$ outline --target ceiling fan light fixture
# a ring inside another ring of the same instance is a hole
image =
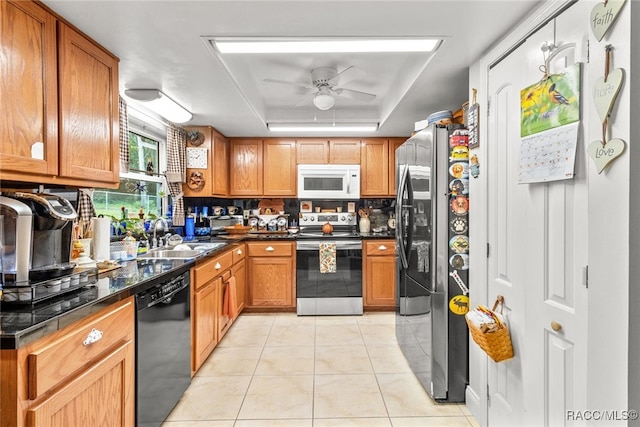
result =
[[[333,107],[335,103],[335,99],[327,88],[321,88],[317,94],[313,97],[313,102],[316,107],[321,110],[327,110]]]
[[[157,89],[127,89],[124,94],[129,98],[139,103],[139,105],[159,115],[169,121],[175,123],[184,123],[190,121],[193,117],[192,113],[161,91]]]

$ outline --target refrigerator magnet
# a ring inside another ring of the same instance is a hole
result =
[[[450,222],[450,229],[453,233],[458,234],[465,234],[468,230],[468,221],[466,217],[454,217]]]
[[[479,175],[479,161],[477,155],[474,154],[470,159],[470,163],[469,168],[470,173],[473,178],[477,178]]]
[[[454,178],[468,178],[469,174],[469,166],[468,162],[455,162],[450,166],[449,171],[450,175]]]
[[[469,208],[469,202],[467,197],[459,195],[454,198],[451,202],[451,209],[454,214],[459,215],[467,215]]]
[[[455,269],[460,270],[468,270],[469,268],[469,255],[467,254],[454,254],[454,255],[450,257],[449,262],[451,266]]]
[[[455,253],[460,254],[464,253],[464,254],[468,253],[469,247],[469,240],[468,236],[462,235],[455,235],[450,239],[449,244],[450,249]]]
[[[449,304],[450,311],[454,314],[462,316],[466,314],[469,310],[469,297],[466,295],[457,295],[450,299]]]
[[[450,181],[449,187],[451,191],[452,194],[457,195],[464,195],[468,194],[469,190],[469,180],[467,179],[455,179]]]
[[[467,146],[454,146],[450,154],[450,159],[451,161],[462,160],[467,160],[469,157],[469,151]]]

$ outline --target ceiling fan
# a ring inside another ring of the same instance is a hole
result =
[[[369,93],[341,87],[338,86],[339,78],[342,74],[355,68],[352,65],[339,72],[334,67],[324,66],[311,70],[311,84],[273,79],[264,79],[265,82],[291,85],[316,90],[313,94],[313,102],[316,107],[321,110],[328,110],[335,104],[335,100],[334,96],[343,96],[370,103],[377,95]],[[299,105],[303,104],[307,101],[306,97]]]

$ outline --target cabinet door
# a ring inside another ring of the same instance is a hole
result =
[[[59,136],[60,166],[59,175],[63,177],[109,183],[119,183],[119,127],[118,60],[74,30],[58,21],[59,39],[59,97],[60,119]]]
[[[287,196],[296,197],[297,168],[296,163],[296,141],[283,139],[266,139],[263,144],[264,192],[264,196]]]
[[[263,192],[263,151],[262,140],[252,139],[232,139],[230,142],[230,195],[242,197],[251,196],[261,196]]]
[[[217,295],[216,291],[221,285],[222,279],[218,277],[203,288],[195,293],[192,316],[193,320],[192,324],[193,330],[192,334],[193,340],[192,346],[193,358],[193,370],[197,371],[213,350],[217,343]]]
[[[133,340],[128,340],[120,345],[99,361],[49,397],[43,402],[27,410],[27,425],[31,426],[64,427],[72,425],[96,426],[103,425],[133,426],[135,422],[135,387],[134,382],[135,350]]]
[[[250,257],[248,268],[249,286],[248,305],[256,307],[294,307],[293,279],[292,281],[293,266],[291,258],[273,257]]]
[[[11,178],[6,172],[12,172],[47,175],[56,175],[58,171],[58,120],[56,38],[56,19],[35,3],[22,1],[1,1],[0,6],[0,53],[1,59],[0,98],[0,108],[3,117],[0,121],[0,167],[3,179]]]
[[[244,259],[233,266],[233,275],[236,280],[236,289],[237,311],[239,315],[245,306],[246,294],[246,264]]]
[[[372,196],[383,197],[389,195],[389,176],[388,169],[389,165],[388,150],[388,143],[387,139],[367,139],[363,141],[361,149],[361,197]]]
[[[396,159],[395,157],[396,149],[405,142],[407,138],[390,138],[389,141],[389,196],[396,196],[396,171],[395,167]]]
[[[343,139],[331,139],[329,142],[330,147],[329,154],[329,163],[334,164],[360,164],[361,160],[360,145],[360,139],[345,138]]]
[[[213,169],[212,195],[222,197],[227,197],[229,194],[229,143],[228,139],[214,130],[213,135],[213,146],[211,150],[213,157],[211,161]]]
[[[306,138],[297,140],[297,164],[325,164],[329,163],[329,143],[328,139],[320,139]]]
[[[365,255],[363,269],[364,283],[363,294],[365,307],[372,307],[379,308],[394,309],[395,303],[395,281],[396,277],[395,258],[395,242],[392,240],[365,240],[364,249]]]

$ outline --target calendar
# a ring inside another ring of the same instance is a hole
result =
[[[579,121],[527,136],[521,139],[518,173],[518,183],[530,183],[572,179],[574,175],[575,158],[578,136]]]

